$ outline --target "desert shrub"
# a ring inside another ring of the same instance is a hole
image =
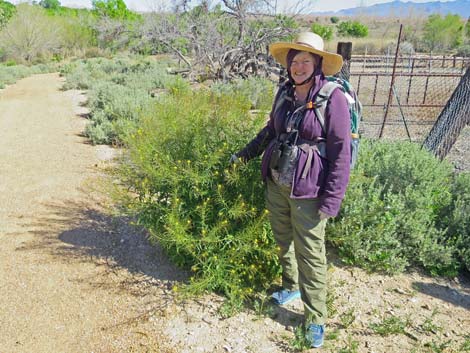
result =
[[[326,41],[328,41],[332,39],[333,37],[333,30],[331,27],[322,25],[317,23],[313,23],[311,26],[311,31],[319,35]]]
[[[228,161],[230,154],[240,149],[264,123],[266,110],[257,115],[249,111],[253,104],[242,91],[220,85],[211,90],[169,89],[156,100],[153,108],[130,127],[122,126],[129,132],[121,135],[128,149],[116,172],[123,191],[121,203],[136,220],[148,230],[152,241],[158,241],[175,263],[192,273],[187,289],[200,293],[207,290],[223,293],[234,303],[239,303],[254,291],[265,289],[280,276],[275,245],[264,208],[264,190],[259,173],[259,158],[242,165],[229,166]],[[342,260],[346,263],[388,273],[401,272],[412,266],[421,266],[433,274],[454,275],[463,263],[468,264],[468,235],[470,184],[468,175],[454,176],[451,165],[439,161],[415,144],[363,140],[359,162],[354,171],[339,217],[328,224],[327,240],[338,249]],[[274,92],[268,92],[270,101]]]
[[[172,92],[189,89],[188,83],[177,76],[168,75],[165,70],[166,63],[145,60],[140,58],[122,57],[112,59],[98,58],[73,62],[62,67],[61,74],[67,77],[63,89],[88,89],[88,105],[90,109],[90,123],[84,132],[94,144],[111,143],[121,143],[120,135],[126,133],[124,126],[128,127],[134,124],[152,103],[154,90],[164,88]]]
[[[91,121],[91,126],[86,130],[87,134],[94,143],[118,143],[117,135],[112,127],[114,122],[122,120],[136,121],[145,110],[147,109],[151,102],[151,98],[149,94],[146,90],[133,87],[129,87],[108,82],[97,83],[88,94],[88,100],[90,109]],[[94,136],[93,132],[98,132],[98,135]],[[103,136],[105,132],[109,135]]]
[[[452,165],[437,160],[426,151],[420,149],[417,145],[409,143],[375,142],[368,141],[363,144],[358,165],[351,177],[351,182],[344,201],[340,217],[329,224],[329,240],[338,247],[342,257],[347,263],[360,265],[366,268],[391,273],[401,272],[411,265],[419,265],[436,274],[454,274],[460,265],[453,255],[453,247],[444,241],[444,231],[436,226],[441,210],[451,203]]]
[[[97,43],[96,33],[93,29],[96,20],[90,13],[84,12],[80,12],[76,15],[71,14],[65,15],[58,14],[54,18],[60,28],[60,50],[64,56],[69,56],[73,55],[76,56],[91,57],[90,54],[97,50],[91,48],[96,47]],[[96,57],[100,55],[92,55]]]
[[[456,175],[451,189],[452,195],[452,200],[450,204],[442,210],[439,224],[445,231],[445,238],[447,243],[451,244],[455,252],[455,256],[467,270],[470,270],[470,173],[461,173]]]
[[[470,57],[470,44],[464,44],[460,46],[456,49],[456,51],[455,55],[458,56]]]
[[[428,50],[446,50],[455,48],[462,44],[463,30],[464,26],[459,15],[453,15],[449,14],[442,18],[440,14],[435,14],[429,16],[424,26],[423,33],[423,41]]]
[[[16,12],[8,21],[0,33],[0,45],[6,53],[7,57],[17,60],[19,62],[31,63],[39,57],[51,54],[55,49],[59,47],[59,41],[58,37],[59,29],[55,19],[48,17],[45,10],[38,6],[34,6],[24,3],[16,6]]]
[[[338,35],[341,36],[348,36],[361,38],[363,37],[367,37],[368,33],[368,27],[365,25],[357,21],[342,21],[344,22],[340,22],[337,26]]]
[[[225,94],[229,95],[234,93],[239,94],[249,101],[251,102],[251,109],[262,109],[266,110],[270,108],[272,104],[272,93],[274,86],[271,80],[262,78],[250,77],[246,79],[239,79],[235,80],[230,83],[216,83],[210,87],[212,91],[217,94]]]
[[[208,290],[224,293],[235,303],[254,291],[266,288],[279,273],[274,242],[270,232],[264,207],[263,187],[259,174],[259,159],[248,164],[231,167],[228,163],[231,153],[241,148],[265,122],[265,113],[254,115],[249,113],[251,102],[242,94],[234,92],[228,94],[206,90],[195,91],[183,90],[165,96],[157,101],[152,114],[142,119],[138,129],[125,141],[129,148],[127,159],[120,169],[120,176],[125,188],[130,188],[135,196],[126,207],[136,213],[139,223],[149,229],[152,239],[160,242],[174,262],[193,272],[189,288],[197,292]]]
[[[138,57],[118,56],[110,59],[104,58],[92,58],[84,60],[78,60],[61,66],[61,75],[67,77],[63,89],[90,89],[99,82],[113,82],[122,85],[145,89],[150,91],[155,88],[164,88],[177,78],[166,73],[166,68],[168,64],[166,61],[159,62]]]
[[[13,60],[5,65],[0,65],[0,87],[2,86],[9,85],[14,83],[20,79],[30,76],[34,74],[39,74],[44,73],[53,72],[57,70],[57,66],[53,64],[42,64],[30,66],[20,65],[14,65]]]

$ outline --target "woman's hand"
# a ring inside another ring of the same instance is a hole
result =
[[[229,161],[229,164],[239,164],[241,162],[237,155],[236,154],[232,154]]]

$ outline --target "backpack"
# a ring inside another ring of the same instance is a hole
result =
[[[342,90],[346,97],[348,102],[350,115],[351,145],[351,157],[350,164],[351,170],[355,165],[358,157],[360,137],[359,132],[359,124],[362,119],[362,105],[352,85],[346,80],[332,76],[325,76],[328,82],[321,88],[316,97],[313,106],[320,124],[325,134],[326,132],[325,121],[324,117],[327,103],[334,90],[338,88]]]
[[[338,88],[342,90],[346,97],[348,102],[350,115],[351,145],[351,156],[350,165],[351,169],[355,167],[358,155],[360,138],[359,131],[359,124],[362,119],[362,106],[352,85],[347,80],[332,76],[325,76],[328,82],[321,88],[316,97],[314,102],[308,102],[304,109],[314,109],[317,117],[324,133],[326,134],[325,118],[325,112],[327,105],[329,99],[334,90]],[[279,94],[275,106],[274,111],[281,107],[285,100],[291,100],[288,93],[288,89],[285,84],[279,89],[283,90]]]

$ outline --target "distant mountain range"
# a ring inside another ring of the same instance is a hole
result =
[[[432,14],[439,14],[443,15],[452,14],[457,14],[464,18],[470,17],[470,0],[455,0],[457,1],[441,2],[439,1],[435,2],[417,3],[411,2],[395,1],[387,3],[379,4],[363,7],[359,7],[332,12],[316,12],[315,14],[342,16],[354,16],[361,15],[382,16],[405,17],[411,15],[417,15],[428,16]]]

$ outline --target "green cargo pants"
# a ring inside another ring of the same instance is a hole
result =
[[[327,316],[326,299],[326,277],[327,269],[325,243],[324,239],[325,233],[326,219],[320,220],[318,213],[319,199],[290,199],[290,188],[278,185],[268,178],[266,196],[266,203],[273,233],[279,247],[279,257],[282,268],[282,285],[286,290],[299,289],[304,306],[305,323],[324,324]]]

